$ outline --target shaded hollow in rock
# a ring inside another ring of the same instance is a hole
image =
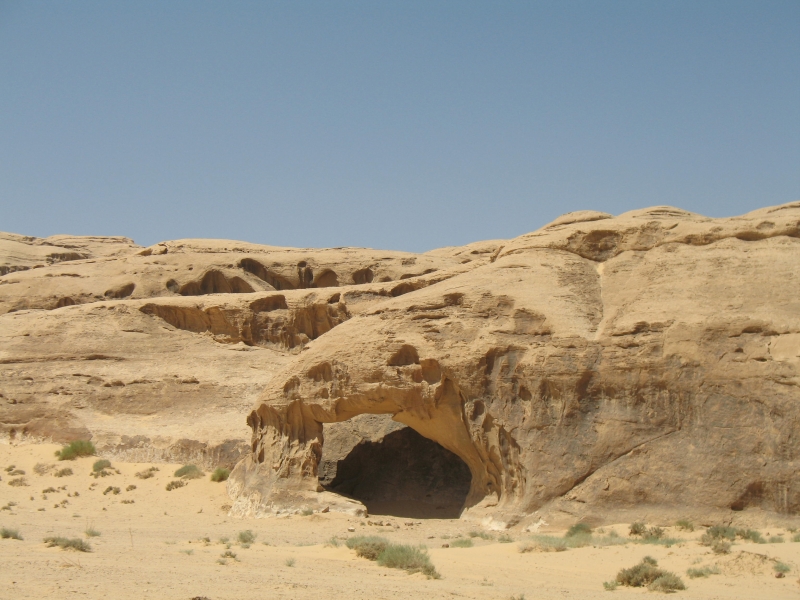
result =
[[[435,442],[424,437],[409,427],[403,427],[387,434],[379,441],[361,441],[342,459],[337,461],[335,475],[325,487],[330,491],[350,497],[363,503],[370,514],[380,514],[411,518],[459,518],[470,488],[471,476],[468,466],[458,457]]]

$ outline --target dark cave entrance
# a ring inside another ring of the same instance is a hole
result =
[[[338,444],[338,457],[324,455],[328,445],[327,432],[320,469],[320,483],[328,490],[363,502],[370,515],[386,515],[409,518],[459,518],[471,485],[471,474],[468,466],[456,455],[408,427],[393,423],[393,429],[378,439],[360,439],[355,445]],[[374,421],[384,416],[362,415]]]

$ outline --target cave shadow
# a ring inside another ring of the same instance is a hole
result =
[[[424,437],[408,426],[387,434],[379,442],[363,441],[357,444],[345,458],[337,461],[336,475],[325,488],[330,491],[359,501],[364,504],[370,515],[384,515],[407,518],[422,519],[432,518],[449,519],[459,518],[470,489],[471,475],[469,468],[463,460],[437,443]]]

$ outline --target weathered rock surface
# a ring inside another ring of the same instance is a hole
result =
[[[273,377],[247,420],[253,429],[252,450],[236,468],[228,484],[236,514],[260,514],[314,497],[327,427],[361,414],[388,414],[462,458],[472,473],[467,514],[515,522],[538,510],[596,514],[645,504],[699,512],[756,509],[795,514],[800,508],[797,430],[800,400],[800,202],[728,219],[710,219],[664,206],[613,217],[599,213],[568,214],[540,230],[503,244],[489,262],[421,290],[373,305],[319,339]]]
[[[412,505],[421,511],[465,512],[467,518],[493,519],[497,526],[545,516],[603,520],[645,506],[686,516],[749,510],[795,515],[800,509],[800,447],[795,432],[800,421],[800,202],[726,219],[711,219],[664,206],[617,215],[588,211],[566,214],[542,229],[509,241],[482,242],[418,255],[351,248],[320,250],[278,248],[228,241],[184,240],[142,248],[123,238],[26,238],[5,233],[0,240],[0,428],[11,440],[67,440],[91,436],[104,452],[136,460],[196,461],[208,466],[238,463],[228,483],[235,515],[257,515],[309,506],[359,513],[366,506]]]

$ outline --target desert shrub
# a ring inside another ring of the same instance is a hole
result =
[[[95,461],[92,468],[93,472],[97,473],[111,467],[110,461],[105,459],[102,459]]]
[[[769,543],[784,543],[785,541],[783,537],[777,536],[773,536],[768,539]]]
[[[289,558],[285,560],[284,564],[288,567],[294,567],[295,563],[295,559],[293,558]]]
[[[351,549],[355,550],[357,556],[365,558],[369,560],[376,560],[380,554],[390,543],[386,538],[375,536],[355,536],[350,538],[346,542],[346,546]]]
[[[710,546],[712,551],[716,554],[727,554],[730,552],[731,544],[723,539],[717,539],[712,542]]]
[[[138,488],[137,487],[137,486],[132,484],[126,487],[126,491],[132,491]]]
[[[102,534],[101,533],[92,527],[88,527],[84,532],[87,537],[98,537]]]
[[[211,475],[211,482],[222,482],[226,481],[229,477],[230,473],[229,469],[219,467],[219,468],[215,469]]]
[[[91,552],[92,550],[90,545],[86,542],[78,538],[68,539],[68,538],[57,536],[59,537],[48,537],[43,540],[49,547],[59,547],[62,549],[66,550],[70,549],[83,552]]]
[[[56,493],[58,491],[55,487],[54,489],[52,486],[42,490],[42,494],[52,493]]]
[[[119,487],[109,486],[103,491],[103,495],[107,495],[107,494],[111,493],[115,495],[118,495],[121,491]]]
[[[223,558],[230,558],[234,560],[238,560],[237,557],[236,553],[233,552],[229,550],[226,550],[225,552],[221,554],[222,559]]]
[[[648,528],[644,536],[645,538],[660,539],[664,538],[664,531],[662,528],[655,526]]]
[[[324,545],[327,547],[339,547],[340,543],[337,537],[333,536],[327,540]]]
[[[8,465],[4,470],[8,473],[9,473],[15,469],[17,467],[14,465]]]
[[[606,591],[613,591],[617,589],[618,583],[615,581],[611,581],[607,582],[603,582],[603,586]]]
[[[492,535],[486,532],[473,530],[468,533],[470,538],[480,538],[486,540],[491,540],[495,538]]]
[[[74,473],[73,472],[71,468],[64,468],[57,470],[54,474],[55,477],[61,477],[70,476]]]
[[[637,587],[642,587],[648,585],[654,581],[664,573],[662,570],[657,568],[657,561],[649,556],[645,556],[640,563],[630,568],[620,570],[616,578],[617,583],[624,586]]]
[[[53,465],[51,465],[44,463],[37,463],[33,469],[34,473],[41,476],[46,475],[49,471],[53,469]]]
[[[28,486],[29,485],[24,477],[19,477],[9,481],[8,484],[9,486],[18,487]]]
[[[124,504],[132,504],[136,502],[133,500],[128,499],[120,501],[122,502],[120,503]]]
[[[11,476],[22,476],[27,475],[25,471],[21,469],[14,469],[8,473]]]
[[[692,522],[686,519],[680,519],[675,524],[678,529],[691,532],[694,531],[694,526]]]
[[[92,442],[87,440],[78,440],[70,443],[55,453],[59,460],[73,460],[79,457],[95,455],[96,450]]]
[[[306,507],[301,510],[300,513],[303,516],[309,516],[313,514],[314,513],[313,509]]]
[[[794,542],[800,542],[800,533],[793,535],[792,540]]]
[[[186,481],[182,480],[173,480],[166,485],[166,491],[171,491],[185,486],[188,485]]]
[[[732,527],[721,525],[715,525],[708,528],[701,538],[701,542],[705,545],[711,545],[710,542],[716,539],[726,539],[732,542],[736,539],[737,530]]]
[[[512,543],[513,541],[512,537],[510,535],[506,534],[501,534],[498,538],[498,542],[501,543]]]
[[[450,542],[450,546],[456,548],[466,548],[473,547],[473,542],[471,538],[465,538],[461,537],[453,540]]]
[[[0,538],[5,539],[10,539],[23,540],[22,536],[17,529],[12,529],[4,527],[0,529]]]
[[[652,591],[656,591],[664,593],[668,593],[680,590],[685,590],[686,588],[680,577],[673,573],[669,572],[666,572],[659,577],[648,586],[648,590]]]
[[[430,561],[428,554],[424,549],[407,545],[389,544],[380,554],[377,559],[378,564],[385,567],[405,570],[409,573],[414,573],[421,572],[429,578],[433,578],[438,579],[440,576]]]
[[[774,566],[774,570],[778,573],[788,573],[791,569],[789,566],[784,563],[780,562],[777,562]]]
[[[196,479],[201,478],[205,475],[198,467],[192,464],[187,464],[178,469],[173,475],[182,479]]]
[[[737,529],[736,532],[737,537],[757,543],[762,544],[766,542],[761,535],[757,530],[747,529]]]
[[[135,477],[142,479],[148,479],[154,477],[155,473],[160,470],[156,467],[152,466],[140,472],[135,473]]]
[[[565,535],[566,539],[578,535],[592,535],[592,528],[588,524],[584,523],[578,523],[571,526],[567,531]]]
[[[631,536],[643,536],[646,532],[647,528],[645,524],[641,522],[635,522],[630,525],[629,534]]]
[[[250,544],[254,543],[255,539],[256,539],[257,535],[250,530],[239,531],[237,538],[240,544]]]
[[[721,573],[717,567],[703,567],[701,568],[691,568],[687,570],[687,574],[691,579],[708,577],[709,575]]]

